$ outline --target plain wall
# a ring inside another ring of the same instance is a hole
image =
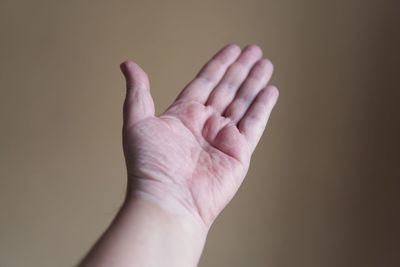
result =
[[[0,267],[39,266],[73,266],[88,250],[108,225],[120,206],[124,193],[126,175],[121,144],[122,103],[124,95],[124,83],[118,64],[127,59],[134,59],[148,72],[158,113],[162,112],[210,56],[226,43],[259,44],[275,67],[274,83],[280,90],[280,97],[261,142],[253,157],[249,173],[237,195],[220,216],[212,228],[199,267],[215,266],[328,267],[382,266],[391,267],[400,266],[400,225],[399,168],[400,1],[337,1],[286,0],[276,1],[148,1],[36,1],[0,0]]]

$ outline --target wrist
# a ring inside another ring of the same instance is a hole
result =
[[[144,243],[152,242],[149,248],[159,247],[160,251],[153,257],[160,258],[173,258],[175,262],[164,266],[196,266],[198,262],[206,240],[208,229],[196,219],[189,215],[183,212],[172,210],[160,204],[159,200],[148,194],[139,191],[135,191],[127,194],[125,201],[121,209],[121,213],[125,213],[135,218],[135,225]],[[149,252],[150,255],[155,252]]]
[[[154,194],[141,190],[127,191],[126,197],[123,204],[122,209],[132,209],[131,212],[138,213],[144,213],[151,212],[151,216],[157,217],[166,223],[175,225],[180,227],[182,230],[206,237],[210,228],[206,225],[198,214],[187,207],[179,200],[167,194]]]
[[[171,216],[178,219],[188,225],[193,225],[193,228],[197,228],[206,235],[209,230],[211,223],[205,220],[202,216],[193,200],[193,197],[190,191],[184,186],[173,183],[168,183],[153,179],[146,179],[140,178],[136,177],[129,177],[128,182],[126,198],[126,202],[134,201],[138,199],[143,199],[158,206],[162,211]]]
[[[119,267],[132,266],[139,266],[192,267],[197,265],[202,252],[207,234],[205,228],[189,217],[179,214],[170,213],[163,208],[151,197],[139,192],[128,192],[127,197],[113,222],[88,255],[84,258],[79,266],[114,266]]]

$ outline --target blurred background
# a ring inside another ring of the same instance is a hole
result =
[[[121,112],[125,86],[118,64],[127,59],[134,59],[148,72],[158,113],[162,112],[193,77],[208,58],[226,43],[236,43],[242,46],[251,43],[259,44],[276,68],[272,83],[280,88],[280,97],[263,138],[254,155],[249,173],[239,192],[217,220],[211,231],[199,266],[343,267],[366,266],[400,267],[400,107],[400,1],[357,0],[337,1],[296,0],[198,1],[42,1],[0,0],[0,267],[39,266],[74,266],[88,250],[112,220],[123,200],[126,175],[121,143]]]

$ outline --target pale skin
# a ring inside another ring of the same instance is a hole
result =
[[[108,229],[80,264],[80,266],[139,266],[143,267],[158,266],[184,267],[197,266],[209,229],[218,215],[234,196],[245,177],[249,167],[251,156],[263,133],[270,114],[278,98],[278,91],[275,86],[268,85],[273,69],[271,62],[263,57],[261,49],[254,44],[243,48],[232,44],[224,47],[208,61],[193,80],[185,87],[171,106],[162,115],[156,116],[148,78],[145,72],[135,62],[127,61],[120,65],[126,80],[127,90],[124,106],[123,144],[128,176],[128,185],[126,198],[117,216]]]

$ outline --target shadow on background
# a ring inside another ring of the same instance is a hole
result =
[[[352,219],[353,243],[358,258],[353,265],[372,266],[400,266],[400,260],[400,164],[399,150],[400,146],[400,114],[399,110],[400,90],[400,18],[399,14],[400,6],[400,1],[389,1],[384,4],[376,6],[375,11],[376,20],[372,30],[372,45],[370,51],[370,60],[368,80],[370,85],[364,89],[367,91],[365,105],[364,125],[361,138],[363,146],[360,152],[359,173],[356,177],[358,186],[355,186],[353,202],[349,206],[349,215]]]
[[[350,1],[343,5],[335,3],[315,3],[297,7],[293,19],[297,24],[291,30],[296,49],[291,67],[298,71],[290,70],[293,79],[287,85],[298,85],[291,91],[286,93],[288,87],[282,86],[280,103],[277,108],[279,119],[291,124],[279,129],[291,152],[279,162],[286,162],[278,172],[283,180],[272,186],[281,189],[286,198],[279,218],[271,229],[278,230],[281,236],[270,266],[400,266],[400,196],[399,192],[400,184],[399,150],[400,146],[400,113],[399,109],[400,91],[400,29],[400,1],[379,1]],[[293,107],[283,109],[283,104]],[[281,83],[285,80],[279,76]]]

